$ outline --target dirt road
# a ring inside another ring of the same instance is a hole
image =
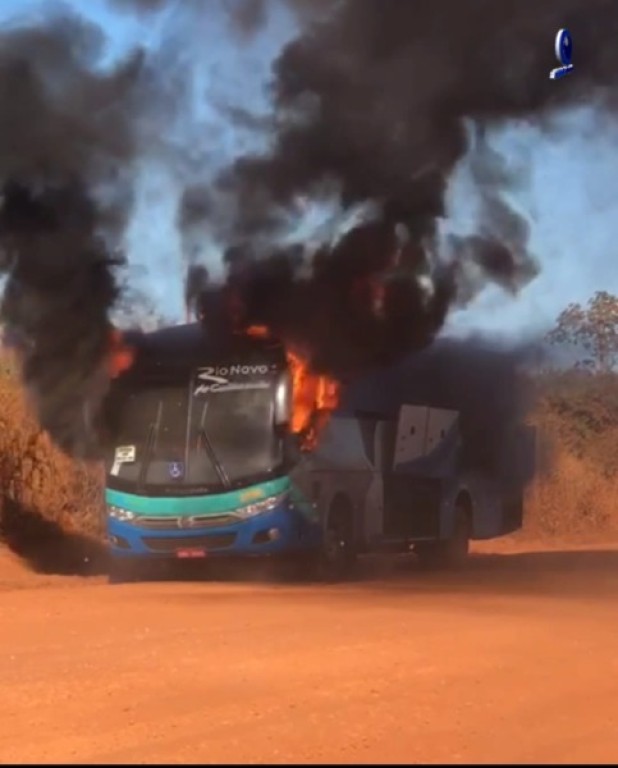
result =
[[[6,554],[0,560],[0,762],[204,762],[475,762],[618,762],[618,550],[475,556],[466,572],[457,576],[421,574],[408,562],[369,563],[356,583],[334,586],[281,585],[265,582],[167,582],[108,587],[103,578],[27,576],[20,565]]]

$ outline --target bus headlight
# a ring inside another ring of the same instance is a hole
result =
[[[259,502],[257,502],[235,510],[234,514],[240,518],[245,519],[269,512],[287,501],[289,493],[285,492],[283,493],[269,497]]]
[[[112,505],[108,505],[107,508],[108,515],[112,518],[122,522],[130,521],[136,518],[137,516],[134,512]]]

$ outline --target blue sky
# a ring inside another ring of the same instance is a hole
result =
[[[540,330],[549,325],[565,305],[571,301],[585,302],[597,289],[618,293],[618,244],[616,236],[618,217],[618,129],[611,121],[595,112],[593,108],[582,108],[556,117],[549,132],[524,124],[514,124],[492,134],[493,143],[514,167],[521,171],[521,182],[509,197],[531,224],[530,250],[537,256],[541,269],[539,276],[515,297],[508,297],[498,288],[488,288],[467,311],[453,314],[450,325],[455,329],[477,328],[507,335]],[[474,188],[470,185],[464,160],[451,185],[452,212],[458,226],[465,230],[469,224],[469,210],[475,198]]]
[[[149,46],[153,52],[159,51],[170,33],[183,38],[183,47],[170,50],[163,45],[162,66],[170,66],[170,84],[178,70],[188,78],[185,107],[175,117],[156,123],[137,171],[137,205],[125,240],[136,284],[151,295],[173,320],[182,317],[182,261],[180,240],[174,220],[177,200],[186,179],[205,181],[238,152],[255,144],[255,137],[234,128],[218,106],[223,102],[259,111],[268,110],[264,89],[272,59],[294,32],[294,20],[273,0],[272,6],[278,8],[263,31],[249,42],[233,36],[222,15],[216,13],[198,28],[182,10],[182,1],[157,20],[111,10],[104,0],[72,0],[67,3],[101,26],[109,38],[104,64],[112,62],[137,43]],[[488,287],[467,309],[453,313],[447,326],[450,333],[481,331],[511,337],[543,331],[569,301],[586,301],[595,290],[603,289],[618,293],[614,232],[618,218],[616,192],[618,173],[618,128],[589,108],[556,117],[548,130],[518,122],[490,132],[491,142],[517,172],[518,185],[509,191],[509,199],[531,224],[531,248],[541,265],[540,275],[514,298],[495,287]],[[465,158],[452,179],[449,195],[449,218],[444,228],[464,232],[474,230],[477,195]],[[49,4],[27,0],[4,0],[0,5],[0,23],[7,24],[15,14],[39,16]],[[168,146],[196,147],[196,162],[181,170],[156,143],[163,135]],[[217,248],[204,232],[203,257],[216,274],[220,263]],[[553,32],[548,29],[548,46],[553,44]],[[567,81],[556,83],[556,87],[569,87]]]

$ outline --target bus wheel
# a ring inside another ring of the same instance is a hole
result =
[[[431,542],[421,542],[415,546],[415,551],[423,568],[430,569],[449,569],[462,567],[466,562],[469,551],[469,543],[471,535],[471,510],[469,505],[462,501],[457,500],[455,508],[455,514],[453,534],[450,538]]]
[[[347,502],[342,501],[335,505],[328,518],[323,538],[322,548],[316,559],[316,566],[318,577],[323,581],[331,582],[345,580],[351,576],[357,562],[357,551],[354,536],[353,511]]]
[[[346,501],[342,500],[335,504],[328,518],[328,523],[322,534],[322,543],[319,549],[310,550],[306,552],[296,552],[279,560],[278,574],[286,580],[307,582],[312,581],[333,582],[342,581],[350,577],[356,563],[357,552],[354,537],[354,519],[352,510]]]
[[[319,549],[295,554],[280,561],[279,572],[285,580],[300,581],[338,582],[350,577],[356,564],[357,554],[354,538],[353,514],[346,501],[335,505],[329,516],[327,525],[323,532],[322,544]]]

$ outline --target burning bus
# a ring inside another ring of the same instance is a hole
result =
[[[300,358],[259,327],[240,333],[211,333],[207,324],[198,322],[147,333],[127,333],[115,343],[116,376],[105,404],[107,438],[106,505],[113,580],[125,580],[135,574],[135,565],[157,559],[233,556],[276,556],[300,575],[320,573],[332,579],[346,576],[360,552],[414,550],[427,565],[453,565],[465,559],[470,539],[495,537],[518,529],[522,523],[524,486],[530,474],[532,430],[515,422],[505,424],[499,446],[481,433],[469,405],[461,403],[461,413],[452,407],[453,398],[431,386],[402,395],[395,410],[362,410],[355,403],[332,414],[339,393],[337,383],[307,373]],[[492,467],[476,454],[478,445],[488,446]],[[376,386],[382,394],[392,388],[388,383]],[[430,380],[421,370],[413,379]]]
[[[302,513],[301,504],[295,501],[290,476],[291,461],[292,382],[284,346],[270,338],[238,333],[224,340],[220,334],[210,336],[203,323],[194,323],[145,334],[126,334],[125,341],[133,349],[133,363],[115,379],[105,405],[105,424],[110,438],[106,477],[107,526],[115,578],[121,578],[134,558],[163,557],[200,557],[216,554],[271,554],[293,548],[314,550],[319,539],[317,526]]]

